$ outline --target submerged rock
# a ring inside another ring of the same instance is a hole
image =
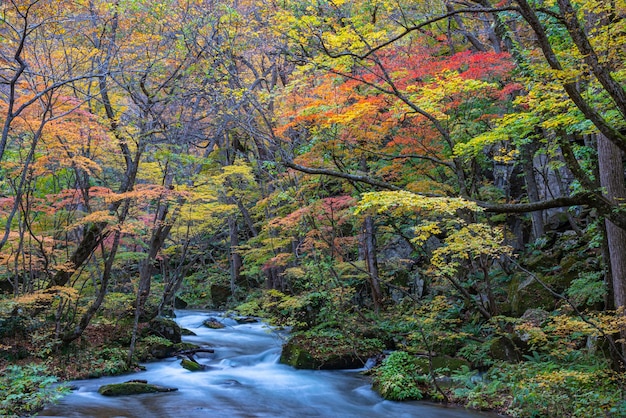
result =
[[[239,324],[256,323],[260,321],[258,319],[253,317],[248,316],[246,317],[236,317],[235,319]]]
[[[225,328],[225,325],[219,321],[215,318],[209,318],[203,322],[203,325],[209,328],[214,329],[220,329]]]
[[[193,372],[198,371],[203,371],[205,370],[205,366],[195,361],[190,360],[191,359],[186,359],[182,359],[181,364],[182,367],[188,370]]]
[[[98,390],[99,393],[104,396],[122,396],[147,393],[168,392],[177,391],[177,388],[165,387],[148,383],[145,381],[131,381],[123,383],[111,384],[101,386]]]

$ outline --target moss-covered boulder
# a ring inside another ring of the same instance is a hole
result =
[[[181,362],[181,366],[186,369],[193,372],[198,371],[203,371],[207,368],[205,366],[195,361],[189,360],[191,359],[183,358]]]
[[[153,319],[149,322],[148,326],[144,331],[144,335],[151,335],[161,337],[174,343],[181,343],[181,329],[176,322],[170,319],[165,318],[161,317],[158,317]]]
[[[293,340],[284,345],[282,351],[280,359],[281,363],[289,365],[298,369],[316,369],[319,367],[320,363],[314,359],[310,352],[304,347],[299,345]]]
[[[212,284],[210,288],[211,300],[213,308],[222,308],[226,307],[231,296],[231,290],[230,286],[227,286],[219,284]]]
[[[492,341],[489,350],[490,357],[493,359],[498,360],[514,363],[520,362],[522,359],[522,354],[519,349],[515,344],[512,339],[506,336],[500,336]]]
[[[122,396],[147,393],[168,392],[177,391],[177,388],[165,387],[148,383],[144,381],[131,381],[123,383],[111,384],[101,386],[98,390],[99,393],[104,396]]]
[[[245,316],[247,317],[236,317],[235,320],[236,320],[238,324],[243,324],[258,323],[259,321],[258,319],[250,316]]]
[[[203,325],[209,328],[214,329],[220,329],[225,328],[225,325],[219,321],[215,318],[207,318],[203,323]]]
[[[280,362],[301,369],[353,369],[363,367],[367,359],[380,353],[385,347],[379,339],[355,338],[347,337],[339,333],[329,335],[328,333],[316,335],[311,333],[295,335],[283,346]]]
[[[590,248],[588,240],[595,239],[589,233],[579,237],[573,230],[560,233],[552,231],[546,235],[544,243],[540,246],[530,250],[520,257],[523,265],[531,274],[519,272],[512,276],[508,290],[509,300],[506,308],[510,307],[510,311],[502,312],[512,316],[520,316],[529,309],[538,308],[550,311],[554,310],[561,301],[535,279],[538,278],[555,292],[561,294],[567,291],[573,281],[588,274],[593,274],[602,269],[599,265],[600,256],[599,250]]]
[[[194,332],[186,328],[181,328],[181,335],[184,336],[195,336],[198,335]]]
[[[194,343],[182,342],[175,344],[161,337],[149,336],[139,341],[136,352],[138,359],[143,362],[148,361],[162,359],[174,356],[179,352],[193,349],[198,347]]]
[[[174,308],[177,309],[184,309],[188,307],[188,303],[180,297],[176,296],[174,300]]]

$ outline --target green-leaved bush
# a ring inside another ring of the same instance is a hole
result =
[[[0,376],[0,416],[29,416],[41,409],[47,404],[54,402],[69,392],[69,388],[64,385],[53,385],[57,381],[56,377],[50,374],[46,366],[32,364],[24,366],[12,365],[8,366]]]
[[[402,351],[395,351],[385,358],[382,363],[375,371],[373,377],[373,386],[385,399],[392,400],[417,400],[423,397],[419,384],[424,382],[424,376],[421,375],[415,358],[406,352]]]

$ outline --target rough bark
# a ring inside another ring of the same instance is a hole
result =
[[[178,210],[172,215],[172,219],[166,222],[166,218],[168,213],[168,208],[167,204],[161,204],[157,209],[157,213],[155,217],[154,224],[149,244],[149,248],[147,256],[140,262],[139,273],[140,274],[135,305],[135,312],[130,346],[127,361],[129,366],[132,362],[132,357],[134,352],[140,318],[145,309],[145,304],[149,296],[151,287],[152,270],[154,262],[166,239],[173,225],[173,221],[177,216]]]
[[[235,216],[231,215],[228,219],[230,242],[230,283],[231,293],[234,297],[237,285],[240,281],[240,271],[243,264],[241,256],[237,251],[237,247],[239,246],[239,239],[238,235],[239,231]]]
[[[376,311],[380,310],[382,296],[380,284],[380,280],[378,270],[376,245],[375,240],[375,228],[373,219],[371,216],[367,216],[364,221],[363,225],[362,244],[364,252],[364,256],[368,273],[369,281],[372,293],[372,300]]]
[[[606,138],[604,135],[598,135],[598,159],[601,185],[605,192],[607,198],[611,199],[617,203],[626,199],[626,185],[624,179],[624,167],[622,161],[622,154],[617,146]],[[605,222],[609,256],[615,307],[626,306],[626,231],[607,219]]]
[[[532,149],[532,144],[525,144],[520,147],[521,161],[528,198],[530,203],[540,202],[540,200],[537,182],[535,177],[533,159],[534,149]],[[541,210],[531,212],[531,217],[533,236],[536,239],[542,236],[544,232],[543,215]]]

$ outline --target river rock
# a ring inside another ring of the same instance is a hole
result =
[[[258,319],[253,317],[248,316],[246,317],[236,317],[235,319],[238,324],[243,324],[256,323],[260,321]]]
[[[210,288],[211,300],[213,308],[222,308],[228,306],[228,301],[231,296],[231,290],[230,286],[226,286],[218,284],[212,284]]]
[[[205,370],[205,366],[189,359],[184,358],[181,362],[181,366],[186,369],[193,372],[198,371],[203,371]]]
[[[123,383],[111,384],[101,386],[98,390],[99,393],[104,396],[122,396],[147,393],[168,392],[177,391],[177,388],[165,387],[148,383],[144,381],[131,381]]]
[[[209,318],[203,322],[203,326],[204,325],[209,328],[214,329],[220,329],[225,328],[225,325],[219,321],[215,318]]]
[[[176,296],[174,300],[174,308],[177,309],[183,309],[187,308],[188,304],[186,301],[177,296]]]
[[[181,329],[176,322],[170,319],[165,318],[161,317],[158,317],[153,319],[149,322],[148,327],[145,331],[146,335],[154,335],[162,337],[174,343],[181,343]]]
[[[350,341],[342,337],[338,337],[303,335],[298,335],[291,338],[283,347],[280,362],[299,369],[322,369],[331,370],[363,368],[367,359],[383,351],[383,345],[379,340],[369,339],[361,339],[357,341]]]

